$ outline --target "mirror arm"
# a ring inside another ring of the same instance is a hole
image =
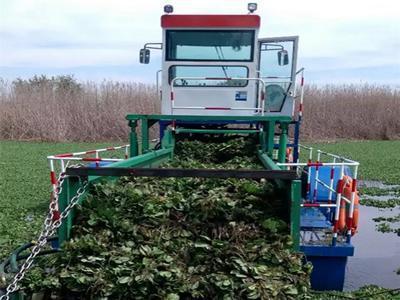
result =
[[[284,50],[284,47],[282,45],[276,44],[260,44],[265,46],[265,49],[260,49],[260,51],[269,51]],[[272,46],[276,48],[272,48],[268,49],[268,46]]]
[[[161,43],[147,43],[144,45],[144,49],[149,49],[162,50],[163,48],[163,44]]]
[[[297,71],[296,72],[295,74],[297,75],[303,71],[304,71],[305,68],[303,67]]]

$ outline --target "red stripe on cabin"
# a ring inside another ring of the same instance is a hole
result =
[[[51,183],[54,185],[58,184],[57,183],[57,179],[54,171],[51,171],[50,173]]]
[[[163,28],[180,27],[186,28],[221,27],[235,27],[256,28],[260,27],[260,16],[256,15],[163,15],[161,18],[161,25]]]
[[[106,150],[115,150],[115,148],[113,147],[107,147]]]
[[[231,110],[231,108],[227,107],[205,107],[206,110]]]
[[[303,110],[303,105],[301,102],[299,106],[299,111],[302,112]]]
[[[172,91],[170,94],[170,100],[173,101],[174,99],[174,94]]]
[[[70,157],[74,155],[71,153],[64,153],[66,154],[61,154],[54,156],[59,158],[66,157]]]

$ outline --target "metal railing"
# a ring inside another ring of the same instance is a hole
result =
[[[335,208],[335,213],[333,221],[333,230],[332,245],[335,247],[339,231],[339,224],[340,210],[345,208],[344,205],[349,205],[346,223],[346,240],[349,244],[351,239],[354,214],[355,202],[357,190],[357,181],[359,162],[349,159],[345,157],[309,147],[303,145],[299,145],[300,148],[308,151],[308,162],[295,162],[277,163],[278,167],[295,168],[300,172],[307,175],[306,192],[306,198],[301,205],[303,208],[313,208],[318,207],[331,209]],[[329,167],[330,171],[329,182],[324,182],[319,176],[319,169],[324,166]],[[318,187],[321,186],[329,191],[327,203],[318,200]],[[346,177],[345,172],[346,167],[352,169],[352,177],[350,182],[345,182]],[[351,189],[350,197],[343,195],[345,186],[349,186]],[[339,169],[339,178],[336,187],[334,185],[335,170]],[[311,182],[312,178],[311,173],[313,167],[315,170],[314,177],[313,189],[311,192]],[[316,152],[316,160],[312,162]],[[334,194],[336,194],[336,198],[334,200]]]
[[[52,155],[47,157],[50,167],[50,176],[53,192],[56,192],[57,186],[57,179],[60,175],[60,174],[64,173],[70,162],[81,163],[86,163],[95,162],[98,167],[100,162],[114,162],[121,161],[128,158],[129,154],[129,150],[130,144],[127,145],[117,146],[79,152],[67,153],[60,154],[56,155]],[[124,159],[114,158],[105,158],[101,157],[101,153],[113,151],[117,150],[124,150]],[[56,166],[56,162],[60,163]]]
[[[265,81],[259,78],[234,77],[176,77],[171,80],[170,89],[171,110],[171,114],[174,114],[174,109],[184,109],[207,110],[241,110],[256,111],[263,115],[265,111],[265,88],[266,86]],[[217,106],[213,107],[213,106],[209,107],[203,106],[175,106],[175,100],[174,87],[177,80],[223,80],[228,81],[232,80],[243,81],[243,80],[248,81],[256,81],[262,83],[258,87],[258,96],[257,107],[221,107]]]

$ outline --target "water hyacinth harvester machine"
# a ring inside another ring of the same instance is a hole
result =
[[[251,3],[248,7],[249,13],[241,15],[175,15],[170,5],[164,7],[165,14],[161,17],[162,43],[148,43],[140,51],[140,62],[147,65],[150,61],[150,49],[161,50],[162,68],[157,73],[157,91],[161,105],[161,114],[144,115],[129,114],[126,118],[131,129],[130,144],[116,147],[49,156],[53,194],[44,230],[37,243],[23,246],[0,266],[0,272],[15,272],[16,276],[7,289],[9,296],[18,289],[18,282],[45,245],[51,243],[56,251],[63,241],[69,239],[74,218],[73,207],[84,199],[88,186],[103,177],[112,178],[119,176],[250,178],[272,180],[285,189],[290,228],[294,250],[303,252],[307,260],[313,264],[312,287],[318,290],[342,290],[344,281],[347,258],[355,253],[350,238],[356,233],[358,217],[358,197],[356,187],[358,163],[340,156],[303,146],[298,142],[303,108],[304,69],[297,69],[298,36],[259,38],[260,17],[254,13],[257,4]],[[206,136],[219,134],[254,135],[258,143],[258,157],[265,170],[168,169],[156,167],[173,157],[175,141],[180,135]],[[156,147],[150,147],[149,129],[157,123],[160,129],[159,142]],[[124,158],[105,158],[104,153],[120,150],[124,153]],[[300,150],[307,155],[306,162],[300,162]],[[29,255],[21,255],[28,247],[32,248]],[[289,138],[289,131],[293,132],[293,138]],[[72,165],[79,162],[79,168]]]

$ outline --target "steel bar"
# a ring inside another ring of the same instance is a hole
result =
[[[259,131],[261,130],[249,129],[232,129],[228,128],[224,129],[198,129],[182,128],[178,128],[174,131],[177,133],[190,133],[211,134],[253,134],[261,132]]]
[[[160,115],[156,114],[144,115],[134,114],[130,114],[126,116],[126,120],[137,120],[141,119],[146,118],[150,120],[162,120],[167,121],[171,120],[182,121],[200,121],[202,122],[211,120],[214,121],[235,121],[233,122],[242,121],[246,121],[253,122],[264,121],[287,122],[292,121],[292,118],[288,116],[273,116],[269,115],[263,116],[223,116],[201,115]]]
[[[105,168],[87,167],[81,167],[77,168],[66,168],[66,175],[79,176],[124,176],[147,177],[189,177],[212,178],[222,178],[220,179],[234,178],[267,179],[293,180],[298,178],[295,171],[277,170],[236,170],[214,169],[196,169],[162,168],[141,168],[109,167]]]
[[[358,162],[354,162],[334,163],[329,163],[322,162],[324,163],[275,163],[279,166],[303,166],[316,167],[317,165],[320,166],[358,166],[359,164]]]

